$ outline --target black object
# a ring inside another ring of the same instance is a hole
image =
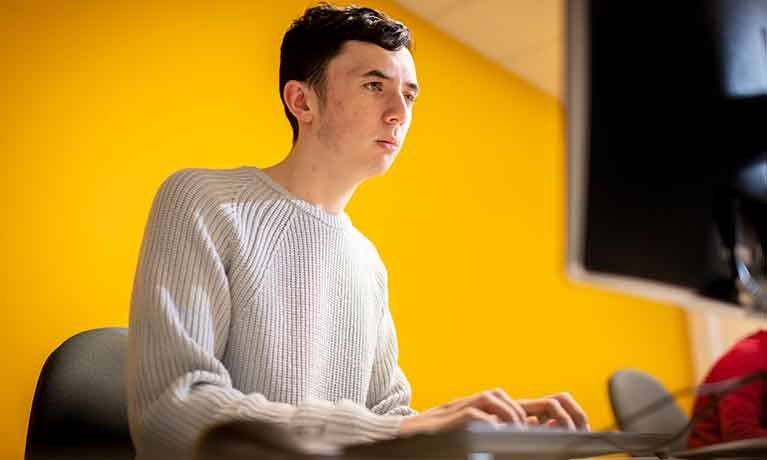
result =
[[[322,442],[321,437],[301,436],[275,424],[251,420],[229,422],[213,427],[201,436],[195,451],[195,460],[248,460],[256,458],[266,458],[278,460],[323,460],[444,459],[465,460],[475,454],[490,454],[499,459],[530,459],[563,460],[615,453],[628,452],[642,454],[653,452],[652,447],[658,445],[666,445],[671,437],[666,434],[616,432],[593,432],[571,431],[541,427],[529,427],[522,429],[512,426],[497,427],[476,422],[452,431],[421,434],[347,447],[335,446]]]
[[[568,39],[568,267],[573,277],[667,301],[699,305],[711,301],[725,307],[739,306],[767,313],[767,132],[767,0],[678,0],[667,2],[624,2],[609,0],[569,0],[567,13]]]
[[[128,339],[126,328],[101,328],[82,332],[68,339],[52,352],[46,361],[39,376],[33,400],[28,429],[25,456],[26,460],[50,459],[65,460],[86,460],[90,459],[121,460],[133,459],[135,454],[129,432],[123,375]]]
[[[674,453],[674,458],[687,459],[695,459],[720,460],[730,458],[734,458],[738,460],[762,460],[767,457],[767,438],[751,438],[746,439],[721,443],[703,447],[679,451]]]

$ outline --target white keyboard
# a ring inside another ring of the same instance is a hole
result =
[[[541,427],[531,427],[524,429],[507,426],[497,428],[485,423],[474,423],[467,426],[467,438],[469,449],[473,452],[527,456],[550,459],[566,459],[595,456],[616,453],[630,453],[648,455],[658,451],[664,450],[671,436],[667,434],[660,434],[621,432],[591,432],[571,431]]]

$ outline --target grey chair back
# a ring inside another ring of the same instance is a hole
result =
[[[649,374],[636,370],[620,370],[611,375],[608,382],[608,391],[613,413],[619,428],[623,431],[653,433],[676,434],[684,430],[689,421],[688,417],[678,406],[664,386]],[[686,448],[687,437],[686,433],[673,442],[670,448],[671,452]],[[666,402],[659,404],[656,410],[648,411],[643,411],[660,400],[667,398]]]
[[[102,328],[82,332],[68,339],[51,353],[41,370],[34,396],[30,415],[25,453],[25,460],[52,459],[105,459],[124,460],[133,459],[134,451],[129,432],[123,377],[128,338],[126,328]]]

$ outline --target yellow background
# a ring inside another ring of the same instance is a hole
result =
[[[153,194],[166,176],[183,167],[267,166],[280,160],[290,148],[290,131],[279,100],[277,75],[280,39],[291,20],[310,4],[304,1],[72,1],[66,2],[4,2],[0,8],[0,192],[6,197],[2,229],[3,258],[0,292],[3,318],[0,348],[3,352],[0,430],[0,458],[22,457],[29,411],[37,375],[47,355],[66,338],[88,328],[126,325],[132,280],[143,229]],[[596,429],[612,422],[605,387],[607,376],[618,367],[638,367],[653,373],[670,388],[686,387],[692,380],[684,312],[678,309],[570,284],[564,276],[564,140],[562,104],[388,1],[367,1],[410,25],[416,37],[415,59],[422,89],[409,139],[391,173],[362,186],[347,210],[358,227],[377,245],[390,271],[391,306],[400,336],[401,362],[414,387],[414,405],[418,410],[478,390],[500,385],[515,398],[569,390],[587,410]]]

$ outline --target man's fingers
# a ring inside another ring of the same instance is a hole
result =
[[[516,425],[525,425],[526,419],[524,412],[521,407],[518,409],[497,396],[492,392],[485,392],[478,400],[478,407],[485,412],[493,414],[499,417],[502,421],[512,423]]]
[[[487,391],[473,395],[463,400],[454,402],[449,408],[449,411],[457,412],[470,407],[478,408],[484,412],[495,415],[502,421],[519,425],[526,425],[526,415],[522,406],[515,402],[510,403],[496,396],[496,390]]]
[[[559,426],[566,428],[569,430],[575,430],[576,426],[571,416],[562,406],[557,399],[547,398],[546,401],[547,415],[556,420]]]
[[[571,430],[575,430],[576,426],[573,420],[568,413],[564,409],[557,399],[553,398],[540,398],[542,399],[526,400],[519,401],[520,403],[529,414],[538,416],[543,415],[547,418],[551,418],[555,420],[558,426]]]
[[[510,398],[504,390],[500,388],[496,388],[493,393],[496,397],[507,404],[517,415],[521,425],[527,425],[527,414],[523,407],[516,401]]]
[[[441,430],[459,428],[471,422],[484,422],[496,425],[500,425],[500,420],[498,416],[491,414],[489,414],[475,407],[466,407],[444,418],[444,420],[441,424]]]
[[[534,400],[525,400],[523,403],[528,411],[533,411],[538,412],[544,409],[544,413],[550,417],[554,417],[561,426],[561,420],[554,415],[560,413],[559,409],[554,404],[545,405],[541,401],[550,400],[556,400],[559,405],[567,414],[574,424],[575,428],[588,431],[590,429],[587,416],[585,412],[570,394],[565,392]],[[568,428],[571,427],[567,423]]]
[[[588,420],[585,413],[577,402],[567,393],[561,393],[544,398],[524,400],[512,400],[502,389],[497,388],[444,404],[412,417],[405,418],[400,427],[400,434],[407,435],[422,432],[435,432],[459,428],[471,422],[482,422],[498,425],[509,422],[522,426],[529,424],[534,425],[557,426],[571,430],[589,430]]]
[[[578,429],[587,431],[590,430],[588,419],[585,412],[572,396],[568,393],[565,392],[550,396],[558,401],[563,408],[570,416]]]

